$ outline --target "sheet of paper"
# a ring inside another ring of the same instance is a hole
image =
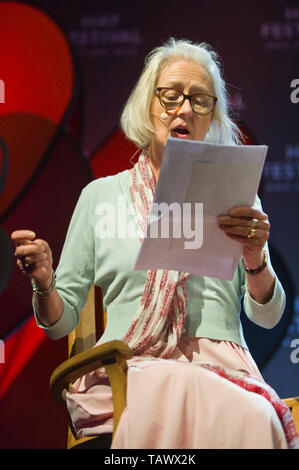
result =
[[[135,270],[160,269],[170,269],[229,280],[232,280],[242,252],[241,244],[228,238],[218,227],[217,216],[228,212],[234,206],[252,206],[257,192],[268,147],[264,146],[230,146],[169,138],[166,145],[147,229],[135,265]]]

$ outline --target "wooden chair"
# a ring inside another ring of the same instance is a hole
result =
[[[103,310],[102,294],[100,288],[93,286],[90,290],[88,298],[81,314],[81,321],[74,331],[70,334],[68,339],[69,359],[64,362],[55,369],[51,376],[50,383],[51,392],[56,400],[65,405],[65,393],[71,383],[81,376],[98,368],[104,366],[108,375],[113,395],[113,405],[114,409],[113,418],[113,434],[115,433],[119,420],[126,403],[126,378],[127,364],[126,360],[132,357],[132,352],[126,343],[117,340],[107,342],[97,347],[93,347],[104,331],[105,325],[105,314]],[[107,436],[102,445],[101,438],[91,437],[76,439],[70,426],[68,433],[68,437],[67,448],[99,448],[103,445],[108,448],[111,443],[112,436]],[[299,397],[291,397],[283,400],[291,411],[298,432],[299,434]]]
[[[103,306],[101,289],[93,285],[89,293],[87,301],[81,313],[81,318],[80,322],[76,328],[68,337],[68,351],[69,359],[62,363],[53,371],[50,381],[50,389],[55,399],[59,402],[65,405],[65,393],[69,386],[79,377],[100,367],[104,367],[108,375],[113,395],[113,435],[116,430],[121,415],[126,403],[126,376],[127,364],[126,360],[132,357],[132,352],[126,343],[117,340],[108,342],[96,347],[93,347],[104,331],[105,325],[105,314],[103,310]],[[75,448],[109,447],[111,442],[112,436],[105,436],[105,438],[86,437],[77,440],[70,425],[68,432],[67,448]],[[89,442],[92,440],[98,442]]]

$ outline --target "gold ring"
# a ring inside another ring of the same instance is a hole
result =
[[[258,219],[254,218],[251,221],[251,225],[248,235],[249,240],[250,238],[254,238],[256,231],[255,227],[256,227],[258,223]]]
[[[251,227],[249,233],[248,232],[248,237],[249,239],[254,238],[254,236],[256,232],[255,228],[253,227]]]
[[[29,267],[29,270],[31,266],[27,261],[26,263],[25,257],[22,257],[20,258],[21,264],[22,267],[20,268],[26,272],[27,272]]]

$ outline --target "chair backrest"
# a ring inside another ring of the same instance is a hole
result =
[[[81,316],[80,321],[76,328],[68,335],[68,358],[72,357],[88,349],[93,347],[104,332],[106,322],[104,309],[103,306],[103,295],[100,287],[92,285],[89,292],[87,300],[81,312]],[[83,443],[89,440],[88,438],[83,438],[77,441],[74,436],[70,426],[68,427],[67,447],[69,449],[78,445],[78,442]]]
[[[104,332],[105,326],[105,314],[103,306],[103,295],[100,287],[92,285],[86,302],[81,312],[81,316],[80,321],[76,328],[68,336],[68,356],[71,357],[93,347]]]

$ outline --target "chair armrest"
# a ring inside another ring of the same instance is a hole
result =
[[[289,408],[292,414],[293,419],[298,433],[299,435],[299,396],[295,397],[292,397],[283,399],[283,401]]]
[[[126,359],[130,359],[132,356],[132,352],[128,345],[124,342],[119,340],[113,340],[82,352],[65,361],[56,368],[53,372],[50,379],[50,387],[53,397],[60,403],[65,404],[64,394],[64,390],[67,390],[70,384],[80,377],[96,369],[116,362],[120,364],[125,368],[126,366]]]

